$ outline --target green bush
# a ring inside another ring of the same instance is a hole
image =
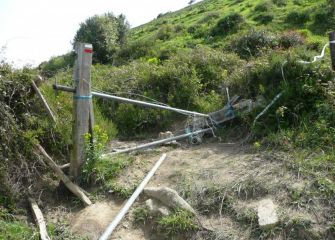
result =
[[[254,9],[257,12],[265,12],[270,11],[273,6],[272,6],[271,2],[267,1],[262,1],[262,2],[256,5]]]
[[[289,31],[282,33],[279,37],[279,45],[282,47],[287,49],[288,48],[293,47],[295,46],[304,44],[305,40],[303,36],[300,33],[296,31]]]
[[[276,6],[281,7],[286,6],[287,5],[287,1],[285,0],[272,0],[272,1]]]
[[[247,59],[253,56],[259,56],[265,51],[276,46],[277,44],[275,35],[270,32],[263,30],[257,30],[253,29],[239,37],[236,41],[233,41],[232,46],[235,52],[242,58]]]
[[[172,26],[169,24],[166,24],[162,25],[159,29],[156,34],[156,38],[160,40],[165,41],[171,38],[173,34],[174,31]]]
[[[212,35],[215,36],[224,36],[230,33],[237,31],[244,22],[244,20],[243,16],[238,13],[232,13],[220,19],[217,23],[212,30]]]
[[[330,30],[334,30],[335,28],[335,17],[334,13],[335,9],[334,3],[331,4],[334,4],[330,6],[328,5],[322,5],[318,8],[316,9],[313,21],[313,25],[311,27],[313,31],[314,32],[318,34],[323,34],[328,31]]]
[[[253,18],[256,21],[261,24],[267,24],[271,22],[272,22],[273,18],[274,20],[274,15],[270,13],[264,13],[260,14]]]
[[[55,75],[56,75],[56,73],[62,70],[65,70],[73,67],[75,59],[75,55],[74,52],[70,52],[70,53],[63,55],[55,57],[52,57],[49,61],[41,63],[38,67],[41,72],[42,75],[49,78]]]
[[[303,12],[299,11],[291,11],[286,17],[285,22],[294,25],[302,25],[306,23],[310,18],[310,16],[308,12],[306,11]]]
[[[137,59],[148,57],[154,57],[156,53],[154,49],[153,50],[154,41],[150,39],[146,40],[137,40],[125,45],[117,51],[114,57],[114,60],[113,65],[117,66],[126,64]]]
[[[115,124],[117,125],[118,131],[122,136],[131,137],[135,137],[145,133],[157,131],[163,128],[167,125],[167,121],[169,120],[169,112],[157,110],[158,109],[148,109],[141,107],[125,104],[120,104],[115,114],[116,116],[114,120]]]
[[[214,20],[220,17],[220,13],[215,11],[213,11],[208,13],[205,16],[199,20],[198,23],[201,24],[207,23],[208,24],[212,22]]]

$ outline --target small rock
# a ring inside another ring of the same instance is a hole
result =
[[[160,201],[161,202],[166,206],[170,207],[171,208],[180,208],[191,212],[195,214],[196,214],[194,209],[182,198],[181,198],[175,190],[165,187],[149,187],[144,189],[144,193],[148,196],[155,199]]]
[[[172,212],[160,202],[154,199],[148,199],[145,203],[150,212],[151,215],[156,215],[167,216]]]
[[[158,139],[164,139],[174,137],[173,133],[169,131],[165,132],[160,132],[158,137],[160,138]]]
[[[259,226],[262,227],[270,227],[278,223],[278,217],[276,211],[277,207],[273,202],[271,199],[262,199],[258,204],[258,218]]]

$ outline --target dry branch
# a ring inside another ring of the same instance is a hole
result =
[[[38,149],[42,154],[45,158],[48,165],[53,169],[56,174],[64,183],[68,189],[87,205],[91,205],[92,204],[89,198],[87,197],[82,189],[71,181],[63,172],[59,167],[46,152],[42,146],[38,144],[37,147]]]
[[[35,220],[37,225],[38,225],[40,232],[40,236],[41,240],[50,240],[50,238],[47,231],[46,225],[42,212],[38,206],[38,205],[34,199],[30,198],[28,198],[34,217]]]

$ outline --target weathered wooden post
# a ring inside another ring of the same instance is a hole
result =
[[[75,92],[73,96],[73,106],[74,104],[73,113],[74,117],[73,134],[73,147],[72,156],[70,164],[70,174],[73,179],[77,180],[80,175],[80,171],[83,164],[85,160],[85,134],[89,132],[92,134],[94,117],[93,116],[93,109],[91,89],[91,69],[93,49],[91,44],[83,43],[77,43],[76,48],[77,58],[75,63],[73,79],[74,81]]]
[[[330,49],[332,64],[332,68],[335,72],[335,32],[331,32],[329,33]]]

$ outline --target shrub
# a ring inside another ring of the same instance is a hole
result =
[[[304,38],[299,32],[295,31],[287,31],[280,35],[279,40],[279,45],[284,48],[288,48],[303,44],[304,44],[305,40]]]
[[[116,123],[119,132],[121,136],[130,137],[135,137],[145,133],[157,131],[163,128],[167,125],[168,117],[170,112],[153,109],[148,109],[131,105],[125,104],[120,104],[115,114],[114,122]]]
[[[285,21],[290,24],[297,25],[302,25],[307,22],[310,18],[310,16],[308,12],[292,11],[286,17]]]
[[[247,59],[253,56],[258,56],[264,51],[277,45],[275,36],[271,33],[264,30],[255,30],[253,29],[237,39],[236,41],[233,41],[232,46],[236,53],[242,58]]]
[[[330,6],[326,5],[322,5],[317,9],[316,10],[316,14],[315,12],[312,28],[314,32],[319,34],[323,34],[329,30],[333,30],[335,27],[335,15],[334,17],[335,6],[328,7]]]
[[[257,12],[265,12],[269,11],[272,7],[272,6],[271,2],[267,1],[263,1],[265,2],[262,1],[261,3],[257,4],[254,9]]]
[[[156,34],[156,38],[160,40],[164,40],[163,41],[170,39],[171,35],[172,37],[173,32],[173,28],[172,26],[168,24],[165,24],[161,26]]]
[[[286,6],[287,5],[287,1],[285,0],[272,0],[272,1],[275,5],[279,7]]]
[[[271,22],[272,22],[273,18],[274,20],[274,15],[270,13],[264,13],[260,14],[253,18],[253,19],[261,24],[267,24]]]
[[[215,36],[223,36],[228,34],[229,33],[237,31],[244,22],[244,20],[243,16],[237,13],[233,13],[226,16],[219,20],[215,26],[212,30],[212,35]]]
[[[140,40],[134,41],[124,46],[117,51],[114,57],[114,61],[113,64],[117,66],[119,65],[123,65],[137,59],[139,59],[142,57],[148,57],[153,56],[155,55],[155,51],[153,48],[153,41],[150,39],[146,39],[144,40]]]
[[[205,15],[207,16],[205,16],[198,21],[199,24],[208,23],[215,19],[216,19],[220,17],[220,13],[219,12],[213,11],[214,12],[210,12]]]
[[[57,72],[63,70],[70,68],[73,66],[75,60],[75,56],[74,52],[70,52],[70,53],[63,55],[55,57],[52,57],[49,61],[41,63],[38,67],[41,71],[41,74],[46,77],[51,77],[55,75],[56,75]]]

